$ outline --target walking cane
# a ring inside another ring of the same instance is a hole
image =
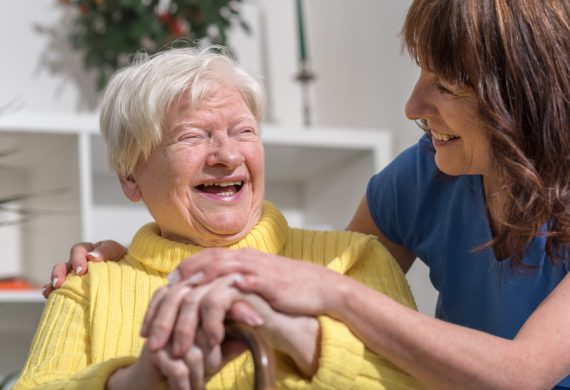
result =
[[[276,390],[275,379],[275,367],[273,350],[270,345],[257,329],[251,327],[244,324],[233,322],[228,322],[225,326],[227,336],[244,342],[251,352],[253,357],[255,372],[255,390]]]

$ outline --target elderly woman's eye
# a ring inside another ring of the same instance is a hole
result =
[[[206,136],[207,135],[196,132],[191,132],[193,133],[188,133],[184,134],[179,137],[179,141],[196,141],[205,138]]]
[[[251,127],[242,127],[244,128],[240,128],[236,133],[236,135],[244,137],[248,137],[255,136],[257,133],[255,129]]]

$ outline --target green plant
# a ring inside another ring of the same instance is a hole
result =
[[[96,69],[98,80],[98,89],[103,88],[112,73],[117,69],[129,63],[131,56],[141,49],[150,54],[159,51],[174,40],[183,38],[186,43],[197,44],[205,39],[208,43],[225,45],[227,40],[227,31],[234,24],[238,24],[249,33],[249,27],[240,14],[242,0],[58,0],[62,4],[73,9],[76,14],[68,35],[73,48],[82,53],[85,69]]]

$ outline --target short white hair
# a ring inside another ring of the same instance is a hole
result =
[[[110,166],[123,178],[132,174],[138,161],[147,157],[152,150],[161,140],[163,127],[169,107],[181,97],[186,96],[189,100],[191,107],[195,107],[219,85],[226,84],[235,86],[243,97],[246,104],[259,123],[264,115],[266,98],[262,86],[236,63],[227,50],[219,46],[204,49],[186,48],[171,48],[151,56],[144,54],[137,54],[132,64],[116,72],[108,82],[103,96],[100,117],[100,128],[108,149],[108,158]]]

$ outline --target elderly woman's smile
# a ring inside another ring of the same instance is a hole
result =
[[[261,218],[264,193],[264,153],[259,134],[257,121],[236,87],[221,84],[216,87],[193,108],[189,100],[183,97],[170,108],[165,118],[161,141],[151,152],[147,158],[139,161],[131,178],[123,181],[123,189],[132,201],[142,199],[161,229],[162,236],[174,240],[210,246],[227,246],[243,238]]]
[[[196,187],[199,190],[217,197],[230,197],[237,194],[241,190],[243,185],[243,181],[239,180],[239,181],[218,182],[202,184]]]

